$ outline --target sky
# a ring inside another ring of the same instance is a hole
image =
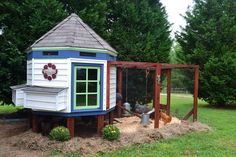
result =
[[[185,15],[185,13],[187,10],[188,6],[193,6],[193,0],[161,0],[162,4],[165,6],[168,16],[168,20],[171,24],[172,22],[171,30],[172,28],[171,36],[174,37],[174,32],[182,30],[180,28],[181,25],[183,28],[186,24],[184,18],[179,14]]]

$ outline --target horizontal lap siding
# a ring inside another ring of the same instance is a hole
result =
[[[68,69],[68,60],[66,59],[34,59],[33,64],[33,85],[37,86],[58,87],[69,87],[69,77],[70,69]],[[43,77],[42,71],[44,66],[45,65],[49,63],[51,63],[55,65],[58,71],[56,78],[51,81],[49,81]]]
[[[32,85],[32,61],[27,61],[27,85]]]
[[[55,110],[56,106],[56,95],[49,95],[42,93],[25,93],[25,107],[28,108],[36,109],[49,110]]]
[[[116,67],[111,67],[110,72],[110,108],[111,108],[115,107],[116,103]]]
[[[65,103],[57,103],[58,95],[56,94],[42,93],[38,93],[26,92],[25,95],[25,104],[24,104],[26,108],[32,108],[34,110],[43,110],[54,111],[58,111],[62,109],[65,109]]]

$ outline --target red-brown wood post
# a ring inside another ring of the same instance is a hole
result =
[[[160,85],[161,81],[160,83],[161,66],[160,64],[157,64],[154,77],[154,99],[155,113],[155,117],[154,128],[159,128],[160,111]]]
[[[107,85],[106,92],[106,109],[109,109],[110,107],[110,64],[111,63],[107,62],[107,80],[106,87]]]
[[[193,120],[194,122],[197,121],[197,116],[198,102],[198,88],[199,74],[199,65],[196,65],[195,70],[194,85],[194,96],[193,111]]]
[[[97,118],[97,134],[100,135],[101,135],[103,127],[104,127],[104,115],[98,115]]]
[[[73,138],[74,136],[74,130],[75,122],[75,118],[73,117],[68,117],[66,118],[67,122],[67,128],[68,128],[70,133],[70,137]]]
[[[166,111],[169,116],[170,114],[170,104],[171,98],[170,100],[171,96],[171,69],[168,69],[167,74],[167,107]]]
[[[39,121],[37,116],[36,115],[32,115],[32,131],[34,132],[38,132],[39,130]]]
[[[114,112],[112,110],[109,114],[109,124],[113,124],[114,116]]]
[[[118,86],[118,94],[119,92],[122,96],[122,69],[120,68],[118,68],[118,78],[117,82]],[[122,113],[122,109],[119,107],[117,107],[117,116],[118,118],[121,117]],[[122,102],[118,102],[120,103],[118,104],[122,106]]]

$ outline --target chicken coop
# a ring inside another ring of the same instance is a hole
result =
[[[12,99],[16,106],[22,106],[33,110],[33,130],[37,130],[36,122],[37,120],[37,115],[41,115],[62,116],[67,117],[68,127],[73,130],[74,117],[83,116],[98,116],[99,122],[103,120],[104,116],[114,110],[116,103],[116,67],[111,67],[107,72],[107,62],[116,60],[117,52],[105,41],[98,35],[75,14],[72,14],[65,19],[40,38],[32,45],[28,48],[27,65],[27,82],[23,85],[12,86]],[[107,98],[108,94],[110,98],[108,105]],[[107,86],[107,79],[109,79],[110,84]],[[103,123],[99,128],[100,131],[103,125]]]
[[[185,116],[187,118],[193,115],[195,122],[197,119],[197,105],[199,65],[186,65],[168,64],[154,63],[134,62],[116,61],[117,53],[110,45],[97,34],[75,14],[72,14],[65,19],[45,34],[27,49],[27,79],[26,84],[20,85],[12,86],[12,100],[16,106],[21,106],[32,110],[32,130],[38,132],[39,123],[38,116],[51,116],[64,117],[66,120],[66,124],[70,132],[71,137],[74,137],[75,118],[83,116],[93,116],[97,117],[97,131],[99,134],[104,126],[104,118],[106,114],[109,119],[109,123],[113,123],[113,112],[116,106],[116,93],[122,93],[122,68],[126,68],[147,69],[155,71],[154,82],[154,88],[153,107],[155,110],[155,128],[159,128],[160,110],[163,106],[168,114],[170,111],[170,98],[171,88],[170,84],[171,76],[171,70],[174,68],[191,68],[195,69],[194,91],[194,96],[193,109]],[[168,78],[167,103],[165,107],[160,104],[160,75],[167,74]],[[121,108],[118,108],[118,118],[121,113]]]

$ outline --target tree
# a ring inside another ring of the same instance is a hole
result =
[[[195,0],[195,5],[192,11],[188,11],[185,18],[187,23],[186,27],[182,31],[176,35],[178,41],[182,48],[182,50],[177,55],[179,59],[185,63],[192,64],[200,64],[200,74],[199,97],[203,99],[212,104],[224,105],[236,102],[236,85],[235,81],[236,77],[236,27],[235,23],[236,21],[236,0]]]
[[[110,12],[110,9],[109,11],[108,6],[109,0],[69,0],[71,1],[65,0],[60,0],[60,2],[64,4],[64,8],[66,9],[68,13],[75,13],[79,15],[81,19],[91,27],[97,33],[102,37],[106,38],[107,32],[107,16]]]
[[[108,6],[108,8],[113,11],[109,15],[108,20],[108,25],[109,30],[108,39],[109,43],[118,51],[118,60],[130,61],[153,62],[169,62],[169,54],[172,42],[170,38],[170,25],[167,20],[167,15],[164,8],[161,3],[157,0],[139,0],[135,1],[129,0],[122,0],[118,1],[114,0],[111,0]],[[152,95],[153,91],[152,86],[152,77],[149,77],[148,82],[147,89],[146,88],[145,78],[146,74],[145,70],[129,70],[128,75],[128,97],[129,101],[133,104],[137,101],[141,103],[145,103],[149,102],[153,98]],[[145,94],[147,90],[147,95]],[[125,93],[126,91],[122,92]]]
[[[0,8],[1,12],[0,19],[0,27],[3,26],[5,27],[5,32],[0,37],[0,43],[1,41],[0,50],[0,83],[0,100],[4,100],[6,102],[11,102],[11,93],[10,86],[13,85],[19,84],[24,82],[26,74],[25,75],[26,55],[25,50],[37,39],[45,33],[50,29],[57,23],[61,21],[67,14],[65,10],[63,9],[63,5],[56,0],[33,0],[13,1],[9,1],[5,0],[0,2]]]

